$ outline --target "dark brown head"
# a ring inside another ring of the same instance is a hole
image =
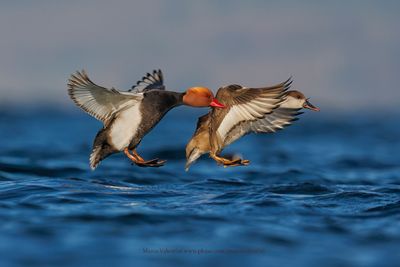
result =
[[[205,87],[192,87],[188,89],[183,97],[183,103],[190,106],[195,107],[208,107],[208,106],[220,108],[225,108],[225,106],[218,101],[217,100],[214,96],[211,90]]]

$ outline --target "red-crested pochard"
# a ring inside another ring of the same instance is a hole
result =
[[[178,92],[166,91],[163,82],[163,76],[160,70],[154,71],[146,76],[128,91],[120,91],[113,88],[110,89],[99,86],[92,82],[84,70],[83,71],[72,74],[68,82],[68,91],[71,98],[75,103],[79,107],[97,119],[103,122],[104,126],[97,134],[94,141],[92,152],[90,156],[90,165],[92,169],[95,169],[101,160],[112,154],[123,151],[130,160],[137,165],[143,167],[158,167],[163,165],[165,161],[156,159],[146,161],[136,152],[136,148],[143,138],[163,117],[170,109],[180,105],[186,105],[194,107],[223,107],[214,97],[212,92],[208,89],[203,87],[193,87],[182,93]]]
[[[291,79],[285,82],[271,87],[254,89],[236,85],[232,85],[220,88],[216,96],[219,102],[228,108],[219,110],[213,109],[208,114],[204,115],[198,119],[196,130],[193,136],[186,147],[186,171],[189,169],[190,165],[202,155],[209,152],[211,157],[219,164],[226,166],[231,166],[248,165],[250,161],[241,159],[229,159],[218,156],[223,148],[245,135],[252,132],[257,133],[272,133],[285,127],[291,124],[291,122],[297,120],[296,116],[302,113],[298,111],[303,108],[307,108],[316,111],[320,109],[311,104],[300,91],[287,91],[291,84]]]

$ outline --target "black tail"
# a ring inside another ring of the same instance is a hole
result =
[[[107,136],[104,128],[98,132],[94,141],[92,152],[89,159],[90,161],[90,166],[92,170],[94,170],[102,160],[109,156],[117,151],[110,146],[107,142]]]
[[[101,146],[97,146],[95,147],[94,147],[90,156],[90,166],[93,171],[98,165],[102,159],[101,155],[102,153]]]

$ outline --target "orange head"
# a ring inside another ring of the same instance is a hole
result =
[[[197,107],[208,107],[208,106],[221,108],[225,108],[225,106],[218,101],[217,100],[214,96],[211,90],[205,87],[190,87],[185,93],[183,97],[183,103],[190,106]]]

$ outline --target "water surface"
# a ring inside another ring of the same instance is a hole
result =
[[[206,110],[195,113],[180,108],[168,115],[141,144],[138,150],[146,158],[160,157],[169,161],[163,168],[139,168],[130,164],[122,154],[113,156],[102,162],[96,172],[89,171],[88,162],[92,140],[101,124],[80,112],[66,112],[44,111],[18,115],[8,112],[0,113],[0,256],[3,266],[94,266],[98,264],[118,266],[204,266],[208,265],[241,266],[245,265],[282,266],[398,266],[400,242],[400,127],[386,117],[328,116],[323,113],[306,113],[292,126],[274,135],[249,135],[228,148],[225,153],[239,153],[252,162],[248,167],[220,168],[206,156],[193,165],[189,172],[184,171],[184,146],[194,130],[195,118]]]

